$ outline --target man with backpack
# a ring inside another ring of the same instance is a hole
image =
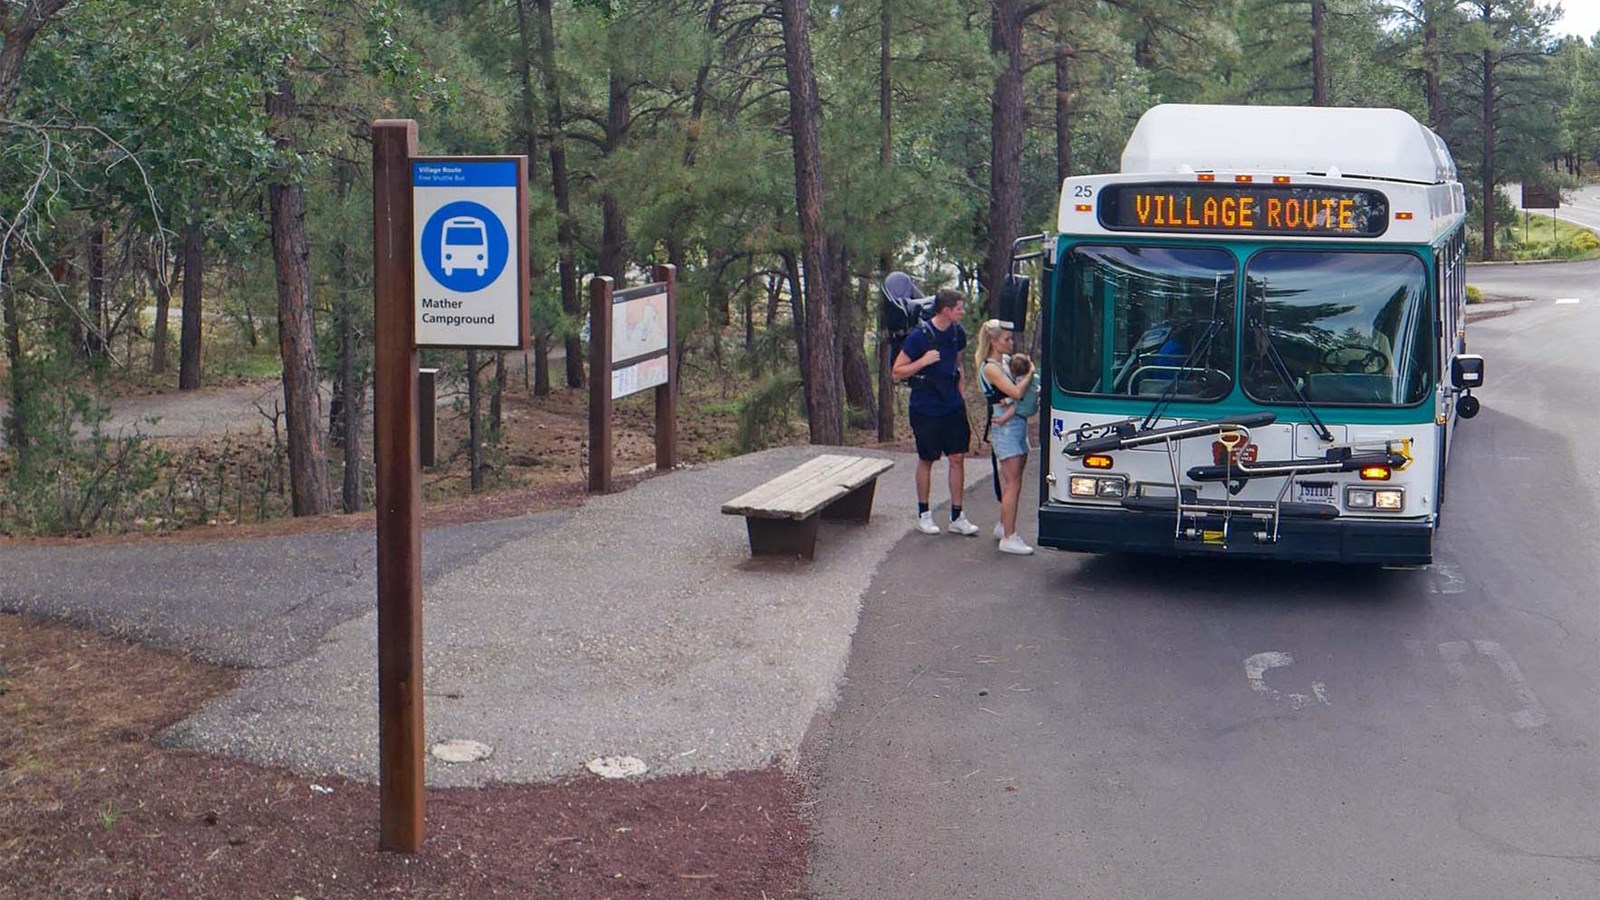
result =
[[[951,498],[950,532],[970,536],[980,531],[962,512],[965,455],[970,446],[971,432],[965,405],[960,354],[966,345],[966,333],[960,323],[964,313],[964,295],[957,290],[943,289],[935,294],[932,317],[911,331],[892,363],[892,378],[911,383],[909,415],[918,455],[915,477],[918,500],[918,531],[935,535],[942,530],[934,523],[929,506],[933,465],[942,455],[948,459],[948,481]]]

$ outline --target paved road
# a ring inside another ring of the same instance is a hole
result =
[[[1473,347],[1489,359],[1483,413],[1462,428],[1449,484],[1438,564],[1428,570],[1383,571],[1211,561],[1146,561],[1060,553],[997,559],[990,544],[911,535],[878,572],[858,629],[838,710],[813,741],[818,833],[812,885],[818,897],[1061,898],[1586,898],[1600,894],[1600,574],[1600,421],[1590,394],[1600,382],[1600,298],[1556,306],[1554,293],[1531,294],[1537,301],[1471,327]],[[991,504],[974,504],[980,523],[993,516]]]
[[[1560,299],[1579,299],[1591,304],[1600,303],[1600,259],[1573,263],[1536,263],[1520,264],[1502,263],[1469,266],[1468,283],[1483,290],[1486,297],[1506,299],[1539,299],[1545,301]]]
[[[1588,185],[1571,191],[1564,192],[1561,206],[1555,210],[1540,209],[1533,211],[1543,215],[1554,215],[1563,220],[1600,232],[1600,185]],[[1515,206],[1520,207],[1521,197],[1520,184],[1503,185],[1502,190]]]

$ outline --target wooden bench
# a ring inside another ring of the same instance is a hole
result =
[[[890,459],[822,454],[722,505],[723,514],[745,516],[753,555],[784,555],[813,559],[819,522],[822,518],[863,522],[869,520],[877,477],[894,465]]]

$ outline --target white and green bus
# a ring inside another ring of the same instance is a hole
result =
[[[1465,352],[1465,201],[1452,158],[1440,138],[1403,111],[1380,109],[1161,105],[1143,115],[1124,150],[1121,173],[1069,178],[1063,185],[1056,233],[1044,249],[1041,369],[1050,407],[1039,423],[1042,454],[1038,544],[1077,551],[1191,554],[1402,565],[1431,563],[1452,436],[1458,420],[1475,414],[1484,361]]]

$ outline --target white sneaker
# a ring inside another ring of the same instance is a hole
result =
[[[980,529],[970,521],[963,512],[959,517],[951,522],[949,526],[949,531],[953,533],[969,536],[977,534]]]
[[[1016,533],[1002,539],[999,544],[999,551],[1006,553],[1020,555],[1034,554],[1034,548],[1026,544]]]
[[[1004,531],[1002,523],[997,522],[993,529],[993,535],[996,540],[1003,540],[1004,536]]]
[[[916,526],[917,530],[925,534],[939,534],[941,530],[934,522],[930,511],[919,514]]]

